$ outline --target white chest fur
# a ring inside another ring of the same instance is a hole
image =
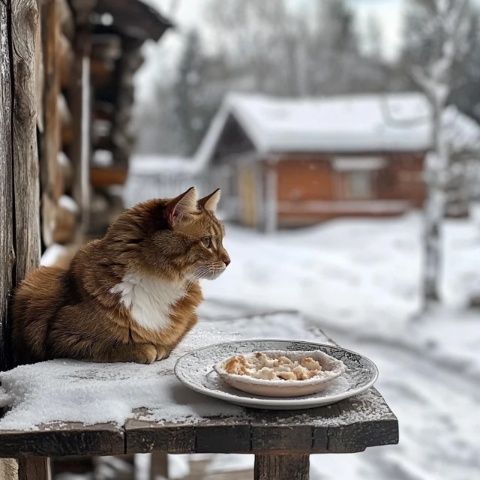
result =
[[[185,295],[185,287],[183,284],[170,282],[157,278],[132,273],[128,273],[123,278],[121,282],[111,288],[110,292],[120,294],[122,303],[128,308],[134,321],[143,328],[155,331],[161,330],[169,326],[170,322],[169,314],[172,306]]]

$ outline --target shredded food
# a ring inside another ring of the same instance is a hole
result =
[[[322,372],[322,367],[319,362],[310,357],[305,357],[298,360],[292,360],[285,356],[281,356],[273,358],[262,352],[257,352],[252,356],[246,357],[242,355],[238,355],[231,358],[225,363],[225,371],[230,374],[247,375],[257,379],[272,380],[304,380],[312,378]]]

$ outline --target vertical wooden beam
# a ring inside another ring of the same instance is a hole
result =
[[[81,234],[88,230],[89,218],[90,194],[90,168],[91,146],[91,105],[90,72],[91,39],[89,19],[91,12],[95,6],[97,0],[73,0],[72,5],[76,15],[77,28],[75,37],[74,52],[73,82],[70,93],[70,99],[72,106],[73,127],[74,139],[71,156],[74,169],[73,196],[80,209]]]
[[[0,2],[0,371],[7,369],[9,364],[6,340],[8,327],[8,300],[14,281],[13,273],[15,260],[13,233],[13,218],[12,147],[12,90],[10,40],[10,18],[9,14],[10,0]]]
[[[18,464],[19,465],[18,472],[18,480],[51,480],[51,470],[50,459],[47,457],[27,457],[19,459]]]
[[[58,97],[60,93],[59,47],[60,25],[60,18],[58,6],[58,0],[41,0],[42,23],[42,36],[44,71],[43,116],[44,131],[40,161],[40,174],[42,205],[42,236],[44,245],[49,246],[53,241],[53,234],[55,219],[55,206],[60,196],[63,192],[63,184],[57,156],[59,152],[60,144],[60,120],[58,104]]]
[[[22,280],[29,271],[38,266],[40,257],[40,236],[39,175],[37,133],[37,117],[36,74],[37,46],[39,23],[39,12],[37,2],[33,0],[16,0],[11,3],[12,60],[14,84],[13,93],[13,133],[12,138],[15,226],[14,234],[15,240],[16,262],[15,268],[16,282]]]
[[[151,452],[150,475],[150,480],[168,479],[169,475],[168,454],[162,452],[156,451]]]
[[[303,455],[299,454],[295,455],[255,454],[254,479],[257,480],[309,480],[309,455]]]
[[[278,158],[269,158],[265,163],[265,196],[262,200],[264,203],[264,210],[265,214],[264,225],[266,233],[273,233],[277,230],[278,224]]]

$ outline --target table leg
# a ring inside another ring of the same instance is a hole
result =
[[[168,465],[168,454],[163,452],[153,451],[151,455],[150,480],[164,479],[166,480],[169,478]]]
[[[33,456],[31,457],[21,457],[18,461],[18,480],[51,480],[51,476],[50,457],[39,457]]]
[[[255,457],[254,476],[255,480],[309,480],[309,455],[295,454],[280,455],[276,454],[257,454]]]

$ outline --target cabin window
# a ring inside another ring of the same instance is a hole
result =
[[[353,171],[349,172],[345,172],[344,175],[344,197],[348,199],[359,199],[370,198],[372,195],[372,175],[370,171]]]
[[[378,157],[360,157],[353,156],[351,157],[336,157],[333,161],[332,167],[337,173],[337,189],[339,198],[351,200],[372,198],[374,194],[374,180],[377,172],[385,166],[385,159]]]

